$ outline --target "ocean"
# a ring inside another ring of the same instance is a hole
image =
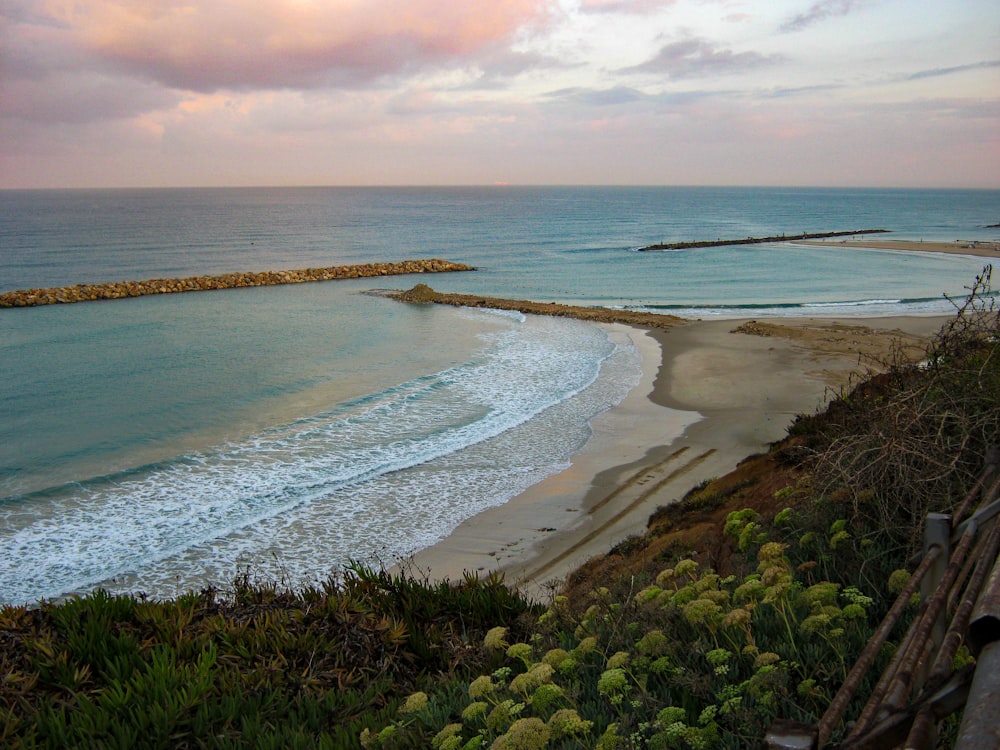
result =
[[[589,420],[619,402],[639,380],[640,360],[634,345],[588,323],[494,312],[405,305],[365,293],[375,288],[407,288],[420,280],[444,291],[661,311],[692,317],[949,313],[986,262],[970,256],[773,244],[641,253],[636,248],[659,242],[885,228],[892,240],[997,240],[1000,191],[859,190],[747,188],[503,187],[470,188],[298,188],[0,191],[0,290],[437,257],[472,264],[476,272],[232,290],[0,311],[0,602],[23,603],[101,588],[165,598],[210,584],[224,588],[241,572],[295,586],[321,581],[352,561],[388,565],[439,539],[464,520],[564,468],[589,437]]]

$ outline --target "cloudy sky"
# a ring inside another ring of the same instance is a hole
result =
[[[652,184],[1000,187],[1000,4],[995,0],[0,0],[0,187],[468,184]]]

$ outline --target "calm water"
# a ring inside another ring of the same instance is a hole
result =
[[[418,279],[401,277],[146,298],[117,302],[0,311],[0,601],[21,602],[99,586],[166,596],[209,582],[224,585],[243,567],[301,582],[322,578],[350,559],[391,560],[440,538],[467,516],[501,502],[564,466],[589,437],[588,419],[619,401],[638,380],[638,357],[632,344],[584,323],[399,304],[362,293],[376,286],[409,287]],[[634,188],[370,189],[289,189],[0,192],[0,291],[37,286],[434,257],[471,263],[478,272],[420,278],[443,290],[671,311],[690,315],[867,314],[947,311],[984,263],[970,257],[768,245],[661,253],[634,253],[636,246],[665,241],[882,227],[907,240],[997,239],[1000,197],[997,191],[921,191]]]

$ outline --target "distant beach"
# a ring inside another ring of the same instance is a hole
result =
[[[843,246],[857,248],[930,252],[993,258],[1000,258],[1000,241],[978,240],[957,240],[952,242],[900,240],[885,240],[865,239],[863,240],[799,240],[795,244],[818,246]]]

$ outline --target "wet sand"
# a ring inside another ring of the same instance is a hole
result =
[[[798,318],[755,322],[727,320],[695,321],[665,329],[644,329],[618,324],[606,326],[613,337],[630,336],[643,357],[643,380],[621,404],[592,420],[593,438],[572,460],[572,465],[504,504],[465,521],[449,537],[413,556],[414,572],[435,579],[459,579],[466,570],[483,575],[497,570],[534,597],[544,599],[567,575],[592,556],[608,552],[617,543],[644,530],[649,516],[656,508],[677,501],[700,482],[730,472],[744,457],[767,450],[768,444],[782,438],[794,416],[821,408],[830,392],[872,363],[865,358],[887,350],[891,338],[902,336],[913,343],[936,332],[948,317],[909,317],[827,320]]]

